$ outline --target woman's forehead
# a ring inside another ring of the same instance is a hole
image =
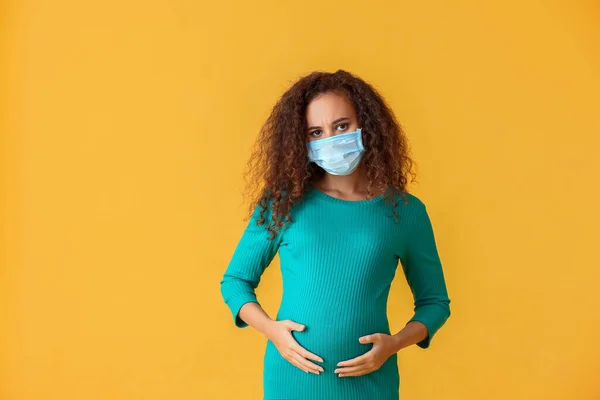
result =
[[[347,97],[336,93],[326,93],[312,100],[307,107],[306,114],[308,122],[314,121],[315,122],[332,121],[343,116],[354,117],[355,111]]]

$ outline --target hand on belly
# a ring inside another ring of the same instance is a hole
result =
[[[372,343],[372,348],[365,353],[357,357],[348,360],[344,360],[337,363],[337,367],[334,371],[339,377],[348,376],[358,376],[367,374],[377,370],[393,355],[397,354],[396,345],[396,341],[393,336],[386,333],[375,333],[359,337],[360,343]]]
[[[285,320],[273,321],[267,332],[267,337],[275,346],[280,355],[289,362],[307,373],[311,372],[318,375],[324,368],[308,360],[310,359],[321,362],[323,362],[322,358],[303,347],[295,340],[291,333],[293,331],[303,331],[305,326],[294,321],[287,319]]]

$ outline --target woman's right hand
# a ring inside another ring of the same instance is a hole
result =
[[[318,375],[320,371],[324,371],[321,366],[307,360],[310,359],[321,362],[323,362],[322,358],[310,352],[298,344],[291,333],[292,330],[301,331],[305,329],[304,325],[295,322],[288,319],[288,320],[273,321],[267,335],[268,339],[271,340],[281,355],[281,356],[294,365],[308,373],[312,372]]]

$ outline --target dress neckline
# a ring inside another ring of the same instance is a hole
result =
[[[367,205],[379,202],[385,197],[385,192],[377,196],[370,199],[356,200],[348,200],[335,197],[328,194],[322,191],[311,184],[309,187],[309,192],[313,193],[315,196],[332,203],[351,205],[358,206]]]

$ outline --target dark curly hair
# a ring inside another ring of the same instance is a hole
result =
[[[406,189],[409,174],[415,182],[416,174],[412,169],[416,164],[410,157],[407,139],[391,108],[373,86],[351,73],[340,69],[334,73],[314,71],[296,81],[277,101],[260,131],[244,173],[246,197],[250,197],[250,216],[260,204],[260,216],[257,221],[258,226],[265,223],[265,211],[270,208],[271,220],[267,228],[272,240],[283,225],[292,221],[290,214],[293,205],[299,202],[312,182],[326,173],[323,169],[308,160],[306,130],[306,109],[311,100],[323,93],[332,92],[346,95],[355,108],[359,126],[361,127],[365,151],[361,160],[368,182],[366,190],[370,199],[373,195],[373,188],[383,190],[385,201],[392,204],[393,217],[397,220],[397,194],[401,194],[406,204]]]

